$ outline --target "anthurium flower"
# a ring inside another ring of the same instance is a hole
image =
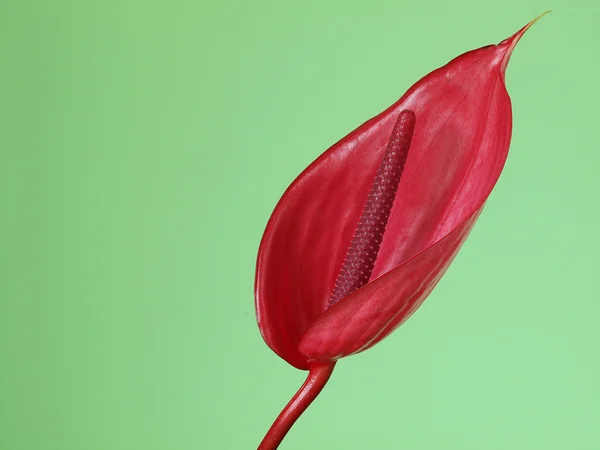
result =
[[[419,307],[441,278],[470,232],[502,171],[508,152],[512,127],[511,104],[505,85],[505,70],[513,48],[535,20],[506,40],[465,53],[419,80],[394,104],[356,129],[325,152],[297,177],[284,194],[272,213],[259,248],[256,274],[255,297],[257,319],[262,336],[272,350],[294,367],[310,371],[307,380],[280,415],[259,447],[264,450],[276,448],[296,419],[318,394],[327,381],[338,359],[366,350],[390,334]]]

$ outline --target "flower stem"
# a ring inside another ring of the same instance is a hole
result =
[[[329,362],[314,362],[310,363],[308,376],[304,383],[294,396],[281,412],[265,436],[257,450],[276,450],[283,439],[294,423],[319,394],[329,379],[335,366],[335,361]]]

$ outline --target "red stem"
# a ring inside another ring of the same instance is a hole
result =
[[[277,449],[282,440],[295,422],[319,394],[329,379],[334,368],[336,361],[330,362],[311,362],[309,366],[309,373],[305,382],[286,406],[279,415],[265,436],[257,450],[272,450]]]

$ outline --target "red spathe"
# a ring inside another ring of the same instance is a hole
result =
[[[367,349],[388,335],[417,309],[439,281],[471,230],[502,170],[508,153],[512,125],[510,100],[504,84],[504,71],[512,50],[531,23],[499,45],[488,46],[463,54],[420,80],[396,103],[352,132],[321,155],[289,187],[277,205],[267,225],[258,254],[255,291],[257,319],[262,336],[273,351],[298,369],[307,369],[309,360],[334,360]],[[331,293],[397,116],[405,108],[416,113],[416,125],[408,157],[370,282],[328,309]]]

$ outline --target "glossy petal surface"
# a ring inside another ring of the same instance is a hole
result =
[[[309,359],[336,359],[366,349],[386,336],[413,313],[439,281],[474,224],[502,170],[507,155],[511,132],[511,105],[504,83],[504,71],[512,49],[526,28],[499,44],[466,53],[421,79],[395,104],[351,133],[324,153],[293,182],[276,207],[268,224],[259,250],[256,279],[256,299],[257,317],[262,335],[269,346],[292,365],[305,370]],[[416,126],[408,158],[370,282],[327,310],[328,301],[397,115],[404,108],[416,113]]]

